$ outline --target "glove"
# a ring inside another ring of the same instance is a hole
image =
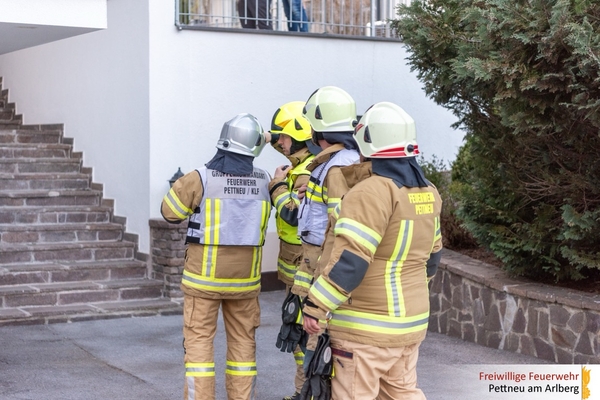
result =
[[[313,356],[310,360],[306,374],[306,380],[303,385],[300,395],[300,400],[329,400],[331,397],[331,378],[333,374],[333,364],[331,355],[330,338],[328,332],[324,331],[319,337]]]
[[[281,352],[285,352],[292,353],[299,344],[301,348],[306,348],[306,344],[308,339],[308,334],[303,330],[302,325],[297,324],[293,323],[294,324],[282,324],[280,331],[278,335],[276,343],[276,347],[280,349]]]
[[[282,305],[282,324],[276,342],[276,346],[282,352],[292,353],[298,344],[305,349],[308,338],[308,334],[303,330],[302,323],[301,302],[300,297],[294,294],[290,290]]]
[[[325,378],[319,375],[315,375],[305,381],[301,390],[300,395],[300,400],[331,400],[331,378]]]

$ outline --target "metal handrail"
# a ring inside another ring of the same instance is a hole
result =
[[[257,30],[309,34],[329,34],[334,35],[377,38],[398,38],[390,25],[390,20],[396,19],[396,9],[399,4],[410,4],[410,0],[213,0],[175,0],[175,24],[179,29],[194,28],[201,28],[248,31]]]

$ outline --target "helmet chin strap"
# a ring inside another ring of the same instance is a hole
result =
[[[319,144],[319,140],[325,140],[323,133],[319,132],[317,132],[313,130],[312,133],[312,143],[318,146]]]
[[[293,138],[291,138],[292,143],[290,147],[290,154],[294,154],[299,151],[307,145],[303,142],[298,141]]]

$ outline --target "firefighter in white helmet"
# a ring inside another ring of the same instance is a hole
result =
[[[425,177],[415,158],[419,152],[414,121],[404,110],[392,103],[382,102],[374,105],[366,111],[356,127],[354,135],[362,156],[371,158],[373,174],[351,188],[333,214],[322,256],[323,270],[310,289],[304,308],[304,327],[311,335],[322,332],[321,337],[330,336],[331,359],[320,358],[319,362],[329,361],[334,370],[331,386],[332,399],[426,399],[421,390],[417,388],[416,368],[419,345],[426,335],[429,313],[428,279],[434,275],[440,262],[442,243],[440,225],[441,199],[437,190]],[[311,385],[304,385],[309,392],[319,391],[331,376],[331,371],[325,368],[329,375],[311,375]]]
[[[227,337],[225,377],[228,399],[252,399],[257,374],[255,352],[255,331],[261,321],[258,297],[260,290],[262,249],[271,207],[268,186],[271,176],[265,171],[253,166],[253,161],[262,151],[267,139],[257,119],[249,114],[240,114],[224,124],[217,145],[217,153],[206,165],[190,172],[177,180],[162,201],[161,212],[166,221],[176,223],[189,219],[186,242],[187,246],[181,287],[184,294],[184,349],[185,374],[184,395],[187,400],[215,400],[215,367],[213,343],[217,328],[218,313],[221,306]]]
[[[305,195],[301,202],[298,220],[298,230],[303,248],[303,260],[295,276],[292,292],[300,296],[306,296],[314,275],[317,261],[321,253],[321,246],[324,240],[328,215],[340,201],[341,196],[335,195],[331,197],[325,184],[328,174],[333,170],[358,162],[359,156],[356,143],[353,137],[354,127],[356,123],[356,105],[352,97],[346,91],[334,86],[326,86],[315,91],[309,98],[304,107],[303,112],[312,129],[312,140],[323,149],[308,167],[311,174]]]
[[[276,341],[276,346],[283,352],[293,353],[296,365],[296,373],[294,383],[296,389],[294,395],[284,397],[284,400],[297,400],[304,381],[303,362],[307,336],[302,327],[302,318],[299,298],[290,292],[294,280],[294,276],[302,258],[302,248],[298,233],[298,206],[300,202],[298,195],[299,188],[308,183],[310,172],[306,168],[321,149],[311,142],[311,129],[308,121],[304,118],[302,111],[305,103],[301,101],[294,101],[282,105],[273,115],[271,126],[271,144],[287,158],[289,165],[283,165],[277,168],[269,185],[271,199],[276,211],[276,223],[280,246],[277,263],[278,278],[286,285],[286,295],[282,307],[282,325]]]

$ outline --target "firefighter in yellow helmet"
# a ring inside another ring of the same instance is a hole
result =
[[[217,145],[217,153],[207,164],[192,171],[177,180],[162,201],[161,212],[167,222],[178,223],[189,218],[186,241],[187,245],[181,288],[184,293],[184,351],[185,373],[184,398],[190,400],[215,400],[215,367],[213,342],[216,333],[219,308],[222,308],[227,340],[225,377],[228,399],[252,399],[257,374],[255,352],[255,331],[261,321],[258,297],[260,290],[262,249],[271,207],[268,186],[271,176],[265,171],[253,166],[253,159],[259,155],[267,141],[259,122],[251,114],[240,114],[224,124]]]
[[[304,102],[295,101],[284,104],[274,113],[271,125],[271,144],[288,159],[290,165],[283,165],[277,168],[269,185],[271,199],[276,211],[276,223],[280,246],[277,264],[278,277],[286,286],[286,295],[282,307],[282,325],[276,341],[276,346],[283,352],[293,352],[296,365],[296,374],[294,382],[296,390],[292,396],[286,396],[283,400],[296,400],[304,382],[303,361],[306,335],[302,328],[302,317],[299,297],[290,292],[298,266],[302,258],[302,248],[297,229],[298,223],[299,188],[308,183],[310,172],[307,167],[321,149],[311,142],[311,129],[309,123],[302,114]]]
[[[426,334],[429,312],[428,278],[434,275],[440,262],[442,243],[440,224],[441,199],[435,187],[427,181],[415,158],[419,152],[414,121],[405,111],[395,104],[383,102],[374,105],[366,111],[356,127],[354,135],[362,156],[371,158],[373,174],[350,189],[332,215],[322,256],[323,270],[311,287],[304,305],[304,329],[311,334],[322,332],[320,339],[330,348],[330,352],[315,353],[313,371],[326,371],[326,375],[312,374],[303,389],[303,399],[323,390],[331,378],[331,399],[426,399],[421,390],[417,388],[416,366],[419,346]],[[324,333],[318,321],[328,321]],[[333,355],[328,358],[316,354]]]
[[[325,86],[312,93],[303,108],[302,113],[310,123],[313,143],[318,145],[322,150],[306,168],[310,173],[309,181],[304,189],[305,193],[299,206],[298,231],[302,245],[302,259],[295,276],[291,291],[295,296],[296,304],[306,295],[312,281],[317,261],[320,256],[329,212],[331,212],[342,196],[338,193],[330,192],[326,182],[328,175],[341,167],[358,162],[359,156],[353,136],[353,128],[356,121],[356,105],[352,97],[342,89],[334,86]],[[311,358],[317,341],[317,336],[308,338],[304,361],[304,371]]]

